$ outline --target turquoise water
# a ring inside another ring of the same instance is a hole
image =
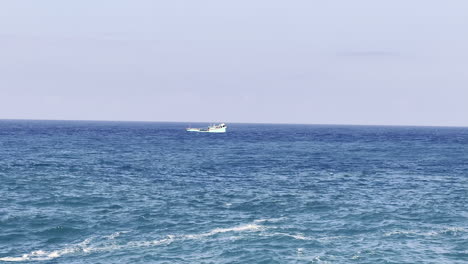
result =
[[[185,133],[186,124],[169,123],[40,121],[5,121],[0,122],[0,263],[232,263],[468,263],[468,128],[458,128],[228,124],[228,134]]]

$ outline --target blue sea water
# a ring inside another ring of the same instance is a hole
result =
[[[25,121],[3,120],[0,124],[0,263],[247,263],[468,263],[468,128],[237,124],[230,124],[226,134],[189,133],[184,130],[186,124],[174,123],[56,121]]]

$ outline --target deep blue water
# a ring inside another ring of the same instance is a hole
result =
[[[184,131],[186,124],[172,123],[47,121],[16,121],[2,120],[0,124],[0,262],[17,261],[24,263],[336,263],[468,263],[468,128],[291,125],[228,124],[228,134],[188,133]]]

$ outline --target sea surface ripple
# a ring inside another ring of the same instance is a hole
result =
[[[468,128],[302,125],[230,124],[226,134],[190,133],[184,131],[185,123],[0,120],[0,263],[263,263],[468,263]]]

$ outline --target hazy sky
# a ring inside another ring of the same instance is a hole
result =
[[[236,0],[138,1],[95,0],[65,1],[28,1],[2,0],[0,4],[0,118],[173,121],[306,123],[329,124],[379,124],[468,126],[468,1],[408,0],[276,1]]]

